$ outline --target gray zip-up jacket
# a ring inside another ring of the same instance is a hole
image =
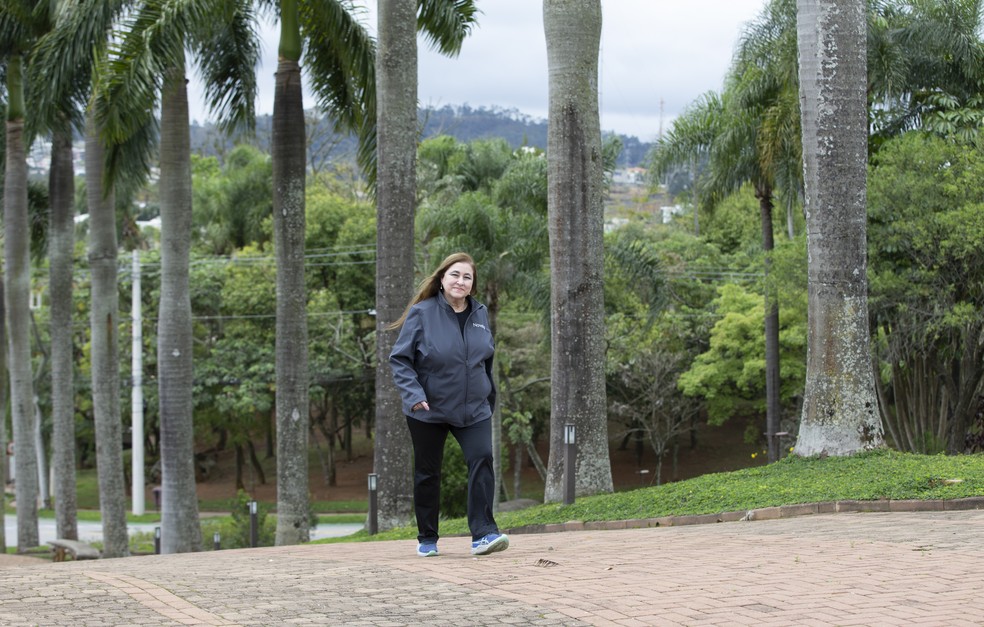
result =
[[[470,296],[471,310],[462,335],[456,314],[441,293],[411,306],[390,355],[390,363],[395,383],[401,394],[403,413],[408,416],[425,422],[446,423],[456,426],[467,426],[492,417],[496,394],[492,378],[494,344],[486,307]],[[431,409],[412,411],[412,406],[425,400]]]

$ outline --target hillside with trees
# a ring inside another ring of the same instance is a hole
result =
[[[506,109],[494,106],[473,108],[469,104],[419,108],[418,123],[422,140],[444,134],[462,142],[468,142],[480,139],[502,138],[513,148],[528,146],[546,150],[548,120],[535,118],[514,109]],[[353,134],[340,134],[333,132],[330,120],[315,110],[307,110],[309,163],[316,168],[318,163],[328,160],[354,164],[358,140]],[[213,124],[193,122],[191,127],[192,151],[205,155],[215,155],[230,150],[236,142]],[[634,137],[609,132],[603,132],[604,137],[618,137],[623,147],[615,165],[621,168],[644,166],[647,155],[654,145]],[[272,117],[264,114],[256,119],[256,141],[262,150],[269,151]]]

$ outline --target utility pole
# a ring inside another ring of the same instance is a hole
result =
[[[141,300],[141,270],[138,250],[133,250],[132,255],[132,355],[131,368],[132,372],[131,413],[131,421],[132,509],[134,515],[141,515],[145,513],[144,440],[144,427],[142,377],[142,323]]]
[[[664,109],[664,99],[661,97],[659,105],[659,116],[658,139],[660,142],[663,138],[663,131]]]

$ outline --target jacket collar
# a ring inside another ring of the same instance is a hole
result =
[[[453,314],[457,313],[450,304],[443,292],[438,292],[438,296],[437,300],[440,306],[447,311]],[[467,294],[466,299],[470,302],[472,312],[483,306],[475,298]]]

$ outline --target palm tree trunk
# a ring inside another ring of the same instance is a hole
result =
[[[800,65],[799,69],[808,259],[808,321],[807,368],[801,424],[795,450],[796,455],[845,455],[882,444],[883,438],[875,391],[869,338],[866,265],[866,166],[867,142],[865,0],[798,0],[797,22]]]
[[[417,86],[416,0],[380,0],[378,15],[378,50],[376,62],[377,100],[377,154],[378,172],[377,195],[376,317],[377,342],[376,347],[377,364],[386,365],[397,333],[385,327],[399,318],[412,295],[414,262],[414,223],[416,190]],[[376,368],[374,472],[378,475],[378,524],[381,531],[408,524],[412,517],[412,494],[411,447],[398,393],[388,367]]]
[[[0,419],[0,485],[5,489],[0,489],[0,551],[6,552],[7,546],[5,529],[6,525],[5,520],[6,494],[8,459],[7,453],[8,439],[5,419]],[[0,407],[6,407],[7,395],[7,355],[4,284],[2,268],[0,268]]]
[[[277,457],[278,512],[275,543],[279,546],[309,541],[308,488],[308,440],[309,408],[306,300],[304,266],[305,244],[305,192],[306,142],[300,67],[300,32],[297,20],[297,3],[293,0],[284,0],[281,5],[281,30],[280,57],[276,77],[272,137],[272,152],[274,195],[274,233],[277,269],[276,363]]]
[[[201,550],[202,541],[198,510],[194,462],[192,328],[189,280],[189,265],[192,213],[192,193],[188,102],[184,66],[183,62],[170,70],[163,87],[161,106],[160,160],[161,269],[158,329],[158,370],[161,471],[162,475],[161,530],[161,553],[175,553]]]
[[[601,0],[544,0],[543,13],[549,72],[548,179],[548,215],[551,265],[551,421],[550,452],[544,500],[552,503],[563,499],[564,424],[575,424],[577,450],[575,486],[578,496],[614,490],[608,448],[607,413],[604,366],[605,344],[603,294],[603,180],[598,93],[598,62],[602,16]]]
[[[780,421],[780,404],[779,400],[780,378],[779,333],[779,310],[777,296],[769,281],[769,275],[771,268],[771,254],[774,249],[772,188],[761,189],[757,194],[759,198],[763,248],[765,255],[765,315],[764,319],[765,345],[766,409],[766,426],[768,461],[773,463],[779,459],[779,440],[778,435]]]
[[[122,446],[122,436],[119,385],[117,241],[114,193],[104,189],[104,147],[91,112],[87,130],[85,160],[89,229],[88,257],[91,275],[90,322],[91,333],[92,391],[100,506],[102,518],[104,546],[103,557],[121,557],[129,554],[126,520],[126,501]]]
[[[73,372],[74,360],[73,331],[72,327],[73,293],[72,282],[74,243],[74,176],[71,128],[67,126],[54,132],[49,180],[50,214],[49,245],[50,323],[51,361],[52,445],[53,495],[54,495],[57,532],[59,538],[78,539],[75,463],[75,429]]]
[[[30,340],[30,265],[29,254],[30,234],[28,217],[27,170],[24,140],[24,113],[21,57],[13,56],[8,60],[7,75],[9,100],[6,127],[6,161],[4,187],[4,253],[7,278],[4,286],[9,364],[11,410],[15,451],[18,551],[39,545],[38,512],[38,468],[34,442],[35,420],[33,401],[33,379]]]

